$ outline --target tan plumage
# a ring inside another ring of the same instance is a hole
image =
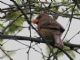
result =
[[[42,37],[47,38],[52,40],[54,41],[50,44],[53,45],[54,45],[58,47],[62,48],[63,46],[64,45],[62,40],[61,39],[61,35],[64,31],[64,28],[56,21],[54,20],[56,19],[51,18],[47,13],[43,13],[41,14],[34,20],[31,22],[38,25],[38,31],[41,35]]]

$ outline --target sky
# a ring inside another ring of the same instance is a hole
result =
[[[6,43],[3,47],[3,48],[7,49],[11,50],[10,49],[14,50],[18,49],[23,48],[23,49],[16,52],[16,54],[14,54],[10,57],[14,58],[14,60],[27,60],[27,59],[26,55],[27,56],[26,52],[26,48],[29,48],[23,45],[18,43],[19,42],[14,41],[10,41]],[[80,29],[80,21],[75,19],[74,18],[71,24],[70,30],[66,38],[64,39],[68,39],[67,40],[71,38],[72,36],[76,34],[76,31],[77,33]],[[31,50],[30,53],[30,60],[34,60],[32,59],[37,60],[42,60],[41,56],[42,57],[39,53],[37,53],[33,50]],[[59,17],[57,21],[66,29],[67,25],[69,21],[69,20],[70,19],[66,18]],[[74,38],[73,39],[72,41],[71,39],[71,43],[77,44],[75,43],[80,44],[80,34],[78,35]],[[46,46],[47,45],[43,44],[38,45],[42,48],[45,53],[46,53]],[[5,5],[0,3],[0,8],[4,8],[8,6]],[[25,35],[26,30],[27,31],[26,36],[28,32],[25,28],[22,32],[23,32],[25,33],[20,33],[21,35]],[[6,3],[11,4],[13,3],[8,0],[0,0],[1,1],[8,2]],[[59,60],[64,60],[66,58],[67,60],[66,56],[64,56],[59,58],[61,59]],[[79,60],[80,58],[78,54],[77,55],[75,59],[75,60]],[[9,60],[6,56],[5,59],[0,59],[1,60]],[[40,47],[36,46],[38,50],[40,49],[38,48]],[[4,55],[1,51],[0,54],[1,57],[2,53]],[[23,43],[27,43],[28,44],[25,40]],[[64,31],[63,35],[66,33]],[[1,12],[0,15],[1,17]],[[33,34],[35,33],[34,31]],[[57,0],[59,1],[61,0]],[[63,37],[65,36],[61,36]],[[69,59],[68,58],[68,60],[69,60]],[[63,59],[63,58],[64,58],[64,59]]]

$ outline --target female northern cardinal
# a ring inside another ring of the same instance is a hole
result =
[[[32,20],[32,23],[37,24],[38,28],[38,31],[42,37],[50,39],[54,42],[51,43],[52,46],[56,46],[62,48],[64,44],[63,45],[63,41],[61,39],[61,35],[64,31],[64,29],[56,20],[55,22],[55,18],[54,20],[55,16],[54,18],[50,17],[47,13],[43,13],[39,15],[36,19]]]

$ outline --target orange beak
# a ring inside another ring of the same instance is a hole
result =
[[[37,19],[33,19],[35,20],[32,20],[33,25],[34,24],[38,24],[38,20]]]

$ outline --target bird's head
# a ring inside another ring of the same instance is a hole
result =
[[[41,13],[43,14],[39,14],[36,18],[37,19],[33,19],[32,22],[34,24],[38,24],[39,22],[40,21],[44,19],[45,21],[45,18],[49,15],[45,13]]]

